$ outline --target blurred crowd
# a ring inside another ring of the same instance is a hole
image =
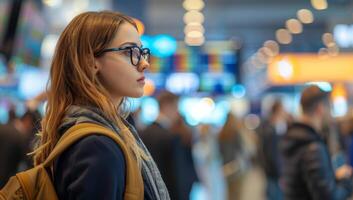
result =
[[[156,96],[159,106],[159,113],[157,119],[151,124],[142,126],[137,112],[129,115],[126,119],[135,126],[158,166],[169,191],[172,199],[207,199],[211,200],[264,199],[274,200],[287,199],[310,199],[311,194],[324,195],[329,195],[328,199],[348,199],[351,195],[352,185],[351,181],[353,161],[353,117],[346,117],[337,119],[330,116],[330,105],[328,95],[315,86],[304,89],[301,99],[302,115],[295,117],[287,112],[280,99],[274,100],[268,113],[263,113],[260,125],[256,129],[250,130],[245,124],[245,120],[235,116],[232,112],[228,113],[226,121],[222,127],[216,127],[209,124],[201,124],[193,127],[187,124],[183,117],[178,111],[179,96],[167,91],[162,91]],[[37,108],[39,104],[29,100],[26,112],[21,116],[17,116],[13,106],[9,111],[9,119],[7,123],[0,125],[0,160],[6,162],[0,162],[0,188],[6,183],[9,177],[18,172],[32,167],[31,153],[36,141],[36,134],[40,132],[40,121],[42,117]]]

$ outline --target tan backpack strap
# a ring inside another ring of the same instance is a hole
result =
[[[128,149],[124,142],[116,133],[109,129],[96,124],[90,123],[82,123],[75,125],[65,132],[46,160],[43,162],[43,166],[46,167],[50,166],[55,159],[69,147],[77,141],[87,136],[92,135],[101,135],[106,136],[114,140],[118,144],[122,151],[124,155],[126,164],[126,180],[125,197],[132,196],[134,197],[130,199],[143,199],[144,190],[143,183],[142,175],[137,163],[132,154]]]
[[[66,131],[60,139],[52,151],[47,158],[43,163],[43,166],[46,167],[50,166],[55,159],[59,156],[69,147],[79,140],[90,135],[103,135],[108,137],[112,139],[119,145],[123,152],[123,153],[128,152],[124,143],[120,137],[117,134],[110,130],[106,128],[96,124],[90,123],[81,123],[76,125],[75,125]],[[131,159],[130,156],[129,159]]]

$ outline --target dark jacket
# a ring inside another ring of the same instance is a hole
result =
[[[125,181],[126,175],[125,162],[125,158],[123,153],[119,146],[111,139],[105,136],[92,135],[82,139],[70,147],[58,158],[54,164],[54,186],[60,200],[122,200],[125,189]],[[77,123],[90,122],[94,121],[99,122],[99,117],[82,112],[83,113],[75,113],[68,119],[66,119],[65,125],[60,127],[59,132],[62,134],[72,126]],[[150,188],[144,181],[144,199],[153,199]]]
[[[54,183],[59,199],[66,200],[87,200],[91,199],[118,200],[123,199],[123,196],[125,188],[125,159],[122,151],[118,145],[111,139],[104,136],[89,136],[81,140],[72,146],[60,156],[54,168],[55,170]]]
[[[311,127],[302,123],[294,123],[288,130],[286,134],[280,143],[280,147],[283,158],[283,171],[281,179],[285,199],[306,200],[312,199],[323,200],[337,200],[346,199],[351,194],[351,181],[345,180],[338,182],[335,179],[335,175],[331,165],[331,160],[327,148],[319,134]]]
[[[141,138],[149,151],[152,157],[156,163],[160,171],[162,177],[168,189],[171,199],[175,200],[179,199],[177,189],[177,185],[175,156],[176,144],[178,139],[177,136],[157,122],[155,122],[150,125],[140,134]]]
[[[256,132],[258,133],[260,142],[259,154],[260,162],[265,172],[266,176],[271,178],[274,179],[278,179],[280,175],[279,146],[279,136],[276,132],[275,128],[272,126],[268,120],[265,120],[257,130]]]
[[[0,123],[0,188],[2,188],[6,183],[11,176],[15,175],[19,166],[20,162],[25,156],[25,144],[24,139],[20,132],[11,124],[1,125]]]

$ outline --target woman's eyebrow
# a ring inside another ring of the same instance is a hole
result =
[[[142,45],[140,45],[134,42],[126,42],[120,45],[121,46],[125,46],[129,45],[134,46],[142,47]]]

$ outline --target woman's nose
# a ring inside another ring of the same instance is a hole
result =
[[[149,62],[145,59],[142,57],[139,64],[138,69],[138,71],[143,71],[149,68],[150,66]]]

